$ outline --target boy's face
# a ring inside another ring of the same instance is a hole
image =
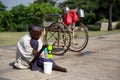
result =
[[[37,40],[40,38],[42,32],[40,31],[42,30],[36,30],[38,31],[34,31],[30,32],[32,39]]]

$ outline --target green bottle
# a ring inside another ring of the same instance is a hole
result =
[[[49,44],[48,47],[48,57],[49,59],[53,58],[52,52],[53,48],[52,44]]]

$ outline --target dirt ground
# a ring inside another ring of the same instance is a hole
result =
[[[62,56],[53,56],[53,58],[57,64],[66,68],[67,68],[68,72],[66,73],[54,71],[50,74],[49,75],[39,71],[30,71],[29,69],[23,70],[19,70],[13,69],[11,65],[15,60],[15,56],[16,48],[15,46],[7,47],[0,47],[0,80],[120,80],[120,33],[118,33],[116,34],[102,35],[98,36],[90,37],[89,42],[87,46],[83,51],[79,52],[73,52],[69,51]]]

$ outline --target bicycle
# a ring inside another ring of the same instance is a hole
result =
[[[87,46],[88,42],[88,34],[87,29],[83,23],[79,23],[79,26],[76,26],[76,22],[73,22],[73,23],[69,25],[65,24],[64,20],[66,12],[67,11],[68,13],[68,10],[65,9],[67,8],[66,4],[73,4],[75,3],[67,2],[69,3],[64,3],[64,6],[62,8],[62,13],[61,15],[55,14],[48,14],[47,17],[50,16],[58,17],[58,18],[57,22],[54,22],[45,29],[45,33],[44,40],[47,41],[53,45],[53,54],[58,55],[62,55],[69,50],[77,52],[81,51]],[[79,9],[78,7],[75,9],[77,13],[78,11],[79,13]],[[81,4],[83,4],[82,2]]]
[[[44,33],[44,40],[42,41],[48,42],[48,43],[53,45],[53,48],[52,53],[56,55],[61,55],[68,51],[69,48],[71,43],[71,38],[70,31],[66,25],[62,22],[60,21],[58,23],[58,20],[54,22],[49,25],[48,23],[45,28],[45,18],[48,17],[46,18],[51,17],[55,17],[59,18],[59,21],[61,17],[61,16],[57,14],[47,14],[44,19],[43,22],[44,27],[43,25]]]

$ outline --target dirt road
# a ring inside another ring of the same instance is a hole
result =
[[[78,53],[69,51],[63,56],[54,56],[53,60],[54,59],[56,63],[67,68],[68,72],[66,73],[59,72],[55,71],[52,72],[52,74],[48,75],[38,71],[30,71],[29,69],[25,70],[20,70],[12,69],[12,66],[9,65],[15,60],[15,54],[16,48],[14,47],[3,47],[5,48],[0,47],[0,80],[120,80],[120,32],[119,34],[115,34],[103,35],[99,36],[91,37],[90,38],[88,45],[83,51]]]

